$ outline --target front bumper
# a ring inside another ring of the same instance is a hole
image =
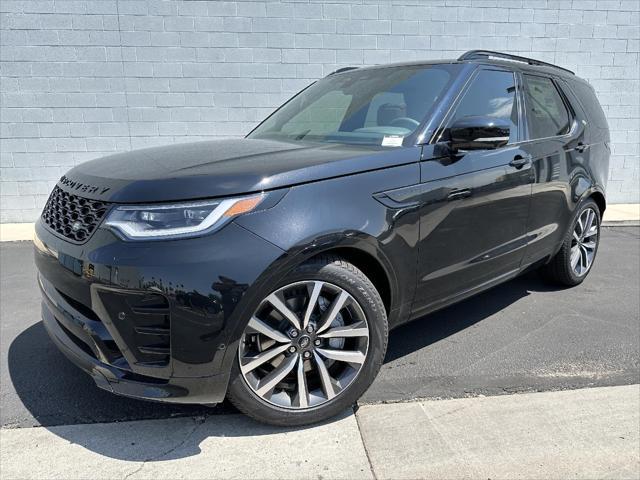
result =
[[[107,230],[98,229],[86,244],[76,245],[61,239],[37,221],[36,228],[35,257],[43,300],[41,317],[52,340],[71,361],[90,374],[99,387],[125,396],[178,403],[217,403],[223,400],[236,347],[239,325],[244,317],[243,311],[270,265],[282,255],[282,251],[241,227],[231,223],[215,234],[199,238],[157,242],[124,242]]]
[[[71,312],[72,308],[62,302],[56,303],[44,293],[45,289],[40,278],[43,293],[42,312],[43,322],[50,337],[66,357],[90,375],[98,387],[113,393],[131,397],[169,402],[211,404],[223,401],[228,381],[228,373],[206,377],[158,379],[141,375],[104,363],[88,352],[79,343],[98,333],[89,327],[92,321]]]

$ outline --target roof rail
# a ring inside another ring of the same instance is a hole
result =
[[[348,67],[343,67],[336,70],[327,75],[328,76],[352,70],[358,69],[359,67],[350,66]]]
[[[458,58],[458,61],[471,60],[494,57],[494,58],[526,63],[530,65],[543,66],[560,69],[574,75],[576,74],[572,71],[567,69],[553,64],[530,58],[521,56],[486,50],[472,50],[466,52]]]

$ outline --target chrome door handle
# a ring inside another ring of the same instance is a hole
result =
[[[453,200],[465,198],[471,196],[472,192],[473,191],[469,188],[465,188],[461,189],[456,189],[450,192],[448,196],[448,200]]]

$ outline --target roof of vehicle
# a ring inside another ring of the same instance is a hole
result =
[[[436,60],[424,61],[402,62],[362,67],[343,67],[331,73],[332,75],[354,70],[389,68],[408,66],[432,65],[443,64],[467,64],[472,63],[486,65],[498,65],[525,72],[536,72],[541,73],[584,81],[578,77],[570,70],[553,64],[530,58],[498,52],[483,50],[472,50],[465,53],[455,60]]]

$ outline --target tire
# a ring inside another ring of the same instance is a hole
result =
[[[388,334],[388,326],[385,308],[378,292],[370,280],[355,266],[336,256],[319,256],[300,266],[284,278],[273,291],[267,292],[250,320],[240,341],[232,369],[227,397],[235,407],[247,415],[261,422],[281,426],[297,426],[315,423],[331,418],[352,406],[371,384],[379,371],[385,356]],[[293,327],[294,323],[271,303],[274,295],[284,301],[299,322],[300,329]],[[281,348],[279,341],[286,350],[267,362],[254,367],[258,355],[270,356],[276,347]],[[272,389],[272,382],[280,376],[279,372],[289,371]],[[305,335],[312,341],[312,347],[303,347]],[[309,316],[307,312],[317,288],[318,291]],[[326,374],[340,378],[340,382],[328,381]],[[357,359],[356,364],[335,358]],[[352,337],[332,337],[337,334],[346,336],[346,329]],[[289,352],[292,347],[298,350],[293,353]],[[275,342],[271,347],[260,348]],[[283,331],[288,338],[282,338]],[[341,298],[345,299],[342,307]]]
[[[571,287],[578,285],[584,281],[593,266],[599,245],[600,235],[601,216],[598,205],[590,197],[578,208],[558,252],[542,270],[543,276],[552,283]],[[581,232],[581,226],[589,212],[593,215],[593,224],[595,228],[595,234],[584,236],[590,232]],[[578,269],[574,266],[576,258],[575,253],[577,248],[579,254]],[[593,245],[592,251],[583,246],[588,243]]]

